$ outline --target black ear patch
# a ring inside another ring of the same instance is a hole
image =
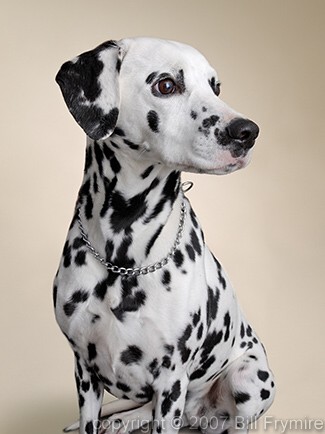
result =
[[[119,101],[119,91],[118,80],[119,68],[116,68],[117,63],[122,62],[119,53],[119,47],[115,41],[109,41],[102,44],[95,49],[82,54],[76,58],[63,64],[55,79],[59,85],[66,103],[72,115],[89,137],[95,140],[103,139],[109,136],[113,131],[117,122],[119,111],[118,107]]]

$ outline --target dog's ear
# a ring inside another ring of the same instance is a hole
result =
[[[95,140],[105,139],[112,134],[117,122],[119,111],[119,82],[118,78],[122,57],[122,53],[118,44],[116,41],[109,41],[102,44],[95,49],[82,54],[74,59],[63,64],[56,77],[56,80],[59,85],[66,103],[72,115],[89,137]]]

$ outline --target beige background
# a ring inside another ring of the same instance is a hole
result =
[[[64,61],[108,39],[145,35],[179,40],[193,45],[205,54],[219,72],[222,82],[222,99],[254,120],[262,127],[252,164],[243,171],[224,177],[184,175],[184,179],[195,180],[195,187],[189,194],[204,227],[208,243],[228,270],[246,314],[267,346],[270,361],[277,379],[278,391],[276,400],[268,415],[282,421],[324,419],[325,356],[324,295],[325,242],[324,169],[325,158],[324,95],[325,64],[324,59],[324,22],[325,2],[321,0],[243,0],[85,1],[9,1],[1,4],[1,169],[1,309],[0,434],[56,434],[77,415],[72,353],[56,325],[53,314],[51,288],[82,175],[85,137],[68,112],[53,78]],[[268,432],[281,432],[281,428],[271,425]],[[257,430],[263,432],[262,421]]]

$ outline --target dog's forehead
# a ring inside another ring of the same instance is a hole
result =
[[[167,40],[148,38],[134,38],[121,41],[121,45],[126,54],[123,62],[127,70],[133,68],[148,73],[155,71],[162,72],[167,72],[182,69],[186,72],[188,70],[209,76],[217,74],[207,60],[198,50],[188,45],[178,42]]]

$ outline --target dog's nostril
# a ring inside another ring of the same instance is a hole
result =
[[[252,121],[245,119],[238,118],[230,122],[226,129],[228,136],[232,139],[244,142],[252,141],[256,139],[259,133],[259,127]]]

